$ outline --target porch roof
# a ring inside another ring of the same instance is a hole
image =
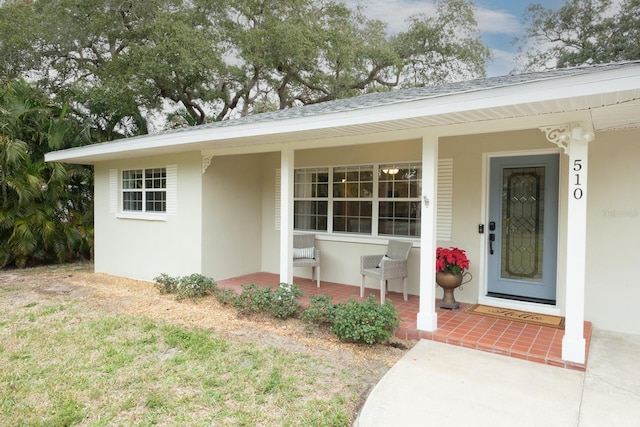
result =
[[[266,149],[278,150],[277,144],[281,144],[392,131],[492,121],[505,119],[547,115],[557,113],[588,112],[596,131],[635,128],[640,126],[640,61],[623,62],[510,75],[465,81],[442,85],[368,94],[355,97],[260,114],[219,122],[48,153],[45,160],[85,164],[92,164],[107,160],[183,152],[245,147],[262,145]]]

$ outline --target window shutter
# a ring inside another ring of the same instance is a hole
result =
[[[440,241],[452,241],[452,224],[453,202],[453,158],[438,159],[437,196],[437,216],[436,239]]]
[[[275,171],[275,230],[280,230],[281,218],[281,204],[280,206],[281,198],[281,169],[277,168]]]
[[[118,169],[109,169],[109,213],[116,214],[118,210],[118,195],[119,191],[118,186]]]
[[[166,199],[167,204],[166,213],[169,215],[177,215],[177,202],[178,204],[177,193],[178,190],[177,185],[177,165],[167,165],[166,168]]]

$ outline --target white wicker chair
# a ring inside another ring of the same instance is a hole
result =
[[[312,280],[315,278],[317,282],[317,287],[320,288],[320,250],[315,247],[315,235],[311,234],[305,234],[301,235],[293,235],[293,244],[294,252],[293,267],[312,267]],[[313,257],[296,257],[296,249],[308,249],[313,247]]]
[[[412,246],[412,242],[389,240],[386,255],[366,255],[361,257],[361,263],[360,272],[361,276],[360,293],[360,297],[364,297],[364,288],[365,276],[372,277],[380,281],[380,301],[382,305],[385,301],[386,287],[388,279],[403,278],[403,292],[404,300],[407,301],[407,288],[408,274],[407,261],[410,250]]]

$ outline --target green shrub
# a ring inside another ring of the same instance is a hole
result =
[[[294,284],[280,283],[279,287],[276,290],[273,295],[273,302],[271,310],[272,314],[277,318],[284,319],[295,316],[298,312],[301,306],[299,299],[303,294],[300,288]]]
[[[254,313],[267,312],[272,312],[274,295],[270,287],[266,287],[261,290],[255,283],[242,286],[242,291],[233,301],[233,306],[245,315]]]
[[[176,297],[177,300],[188,298],[195,302],[198,299],[212,293],[217,286],[217,284],[211,279],[199,274],[193,274],[181,278],[177,286]]]
[[[235,293],[230,289],[220,288],[216,288],[213,293],[214,296],[221,304],[226,305],[233,301],[235,297]]]
[[[159,276],[154,278],[155,286],[159,290],[161,294],[175,294],[177,300],[189,298],[195,302],[197,299],[214,292],[218,285],[211,279],[199,274],[194,274],[182,277],[171,277],[163,273]]]
[[[378,304],[374,296],[370,295],[364,302],[359,302],[352,298],[345,303],[338,304],[335,308],[334,324],[332,329],[339,339],[343,341],[371,344],[386,342],[392,335],[394,330],[399,324],[397,308],[388,301],[383,305]]]
[[[310,305],[302,312],[301,317],[302,320],[315,326],[329,325],[333,325],[335,313],[335,306],[332,302],[332,296],[320,295],[312,295],[310,298]]]
[[[171,277],[164,273],[161,274],[161,275],[154,278],[155,283],[155,287],[159,290],[161,294],[172,294],[176,293],[178,284],[180,280],[179,277]]]

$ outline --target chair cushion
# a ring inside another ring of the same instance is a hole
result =
[[[381,260],[378,264],[376,268],[381,268],[382,266],[382,261],[385,260],[392,259],[386,255],[384,255]]]
[[[314,259],[315,254],[315,250],[314,246],[309,248],[294,248],[293,251],[293,258],[296,259]]]

